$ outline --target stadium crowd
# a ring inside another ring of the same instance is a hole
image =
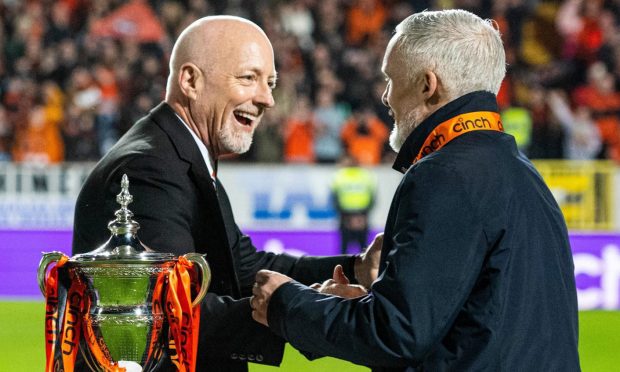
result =
[[[328,0],[229,0],[225,1],[187,0],[0,0],[0,161],[55,163],[66,161],[94,161],[100,158],[131,125],[164,98],[170,48],[181,30],[198,17],[213,14],[233,14],[252,19],[265,30],[274,46],[279,83],[274,92],[276,108],[269,110],[257,130],[251,152],[235,159],[239,161],[333,163],[347,153],[365,165],[391,161],[393,154],[386,142],[393,123],[380,99],[386,84],[380,72],[383,53],[396,24],[413,12],[426,9],[463,8],[495,21],[503,36],[508,60],[508,73],[498,97],[505,129],[516,137],[519,147],[532,158],[613,159],[620,164],[620,0]]]

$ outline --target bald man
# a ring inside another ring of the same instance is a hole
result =
[[[120,192],[120,179],[125,172],[128,176],[134,201],[129,207],[141,226],[139,237],[144,244],[158,251],[180,255],[190,252],[205,253],[212,270],[212,279],[208,294],[201,305],[200,337],[197,364],[198,371],[247,371],[247,361],[275,365],[281,362],[284,342],[267,328],[252,320],[249,300],[255,275],[259,269],[268,269],[284,273],[303,283],[310,284],[330,278],[336,265],[342,265],[345,275],[369,287],[378,266],[379,244],[375,244],[368,255],[360,256],[312,257],[299,258],[256,251],[249,237],[243,234],[235,223],[228,197],[223,186],[216,177],[217,161],[221,155],[246,152],[251,145],[253,133],[266,110],[274,106],[272,93],[276,80],[272,46],[263,31],[253,23],[237,17],[219,16],[202,18],[190,25],[179,37],[172,51],[166,99],[132,127],[97,165],[86,181],[77,200],[74,227],[73,254],[88,252],[103,244],[110,236],[107,226],[118,207],[114,196]],[[169,363],[160,370],[171,368]]]

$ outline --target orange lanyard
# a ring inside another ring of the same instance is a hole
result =
[[[465,113],[452,118],[440,124],[429,134],[417,156],[413,161],[414,164],[425,156],[440,149],[446,144],[452,140],[468,132],[484,130],[498,131],[503,132],[503,126],[500,119],[500,115],[496,112],[484,111]]]

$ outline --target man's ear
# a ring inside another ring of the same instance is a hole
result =
[[[441,83],[438,77],[433,71],[427,70],[424,75],[424,89],[423,93],[425,98],[425,101],[433,105],[438,104],[442,97],[440,97],[441,93]]]
[[[438,87],[438,79],[436,75],[433,71],[427,70],[426,70],[424,74],[424,88],[423,93],[426,99],[428,99],[433,96],[436,92]]]
[[[179,68],[178,82],[180,89],[186,97],[192,100],[196,99],[198,95],[198,84],[202,76],[202,72],[195,64],[191,63],[185,63]]]

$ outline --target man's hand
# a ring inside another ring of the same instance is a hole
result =
[[[321,284],[313,284],[311,287],[317,290],[321,293],[333,295],[345,298],[353,298],[363,296],[367,294],[367,290],[361,285],[351,285],[349,279],[347,278],[341,265],[336,265],[334,269],[333,278],[325,281]]]
[[[285,275],[273,271],[265,270],[261,270],[257,272],[255,279],[256,281],[252,290],[253,295],[250,300],[250,305],[252,308],[252,318],[256,321],[268,327],[267,316],[267,312],[270,299],[275,290],[292,279]]]
[[[366,288],[370,288],[371,284],[377,279],[383,240],[383,233],[379,233],[375,237],[373,241],[363,254],[357,257],[355,261],[354,268],[355,277],[358,282],[359,283]]]

